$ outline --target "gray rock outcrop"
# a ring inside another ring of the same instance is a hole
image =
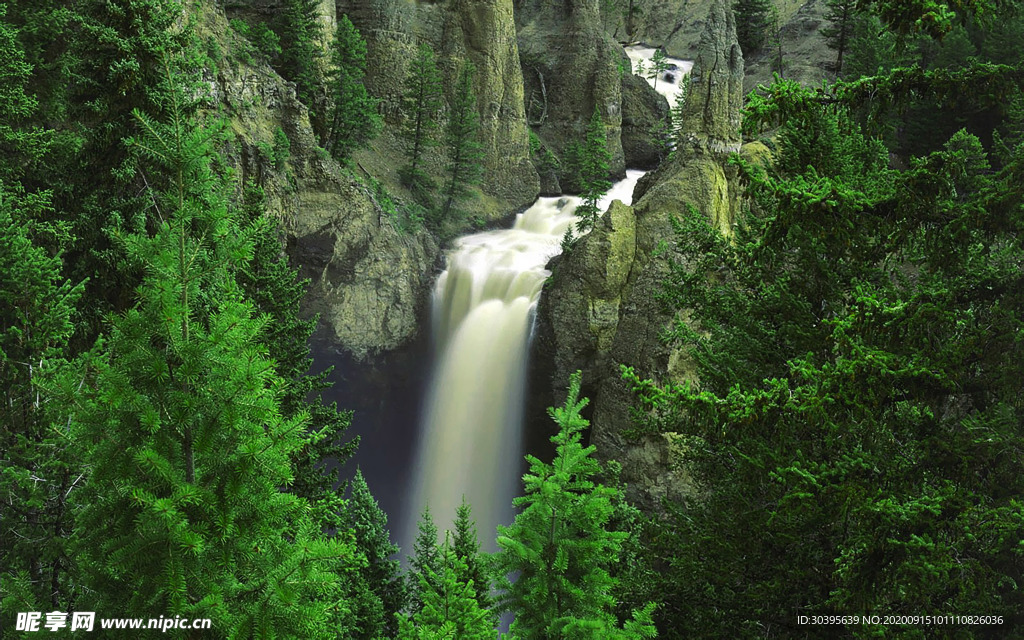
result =
[[[622,77],[628,74],[629,62],[621,48],[602,26],[598,0],[527,0],[517,4],[516,20],[520,55],[526,87],[526,103],[531,125],[545,144],[561,158],[567,145],[575,141],[582,142],[595,105],[604,123],[608,148],[612,155],[610,166],[613,175],[624,175],[626,163],[622,147]]]
[[[726,163],[729,153],[739,150],[739,112],[742,97],[743,59],[737,43],[731,9],[727,0],[716,0],[710,9],[687,100],[687,124],[690,135],[678,145],[674,158],[643,178],[635,191],[633,207],[615,203],[593,231],[555,265],[552,281],[540,303],[535,358],[549,376],[549,387],[557,404],[570,372],[582,368],[587,392],[593,400],[592,437],[601,458],[621,461],[630,499],[649,510],[656,511],[662,498],[684,499],[694,490],[685,468],[676,462],[677,439],[672,433],[630,441],[623,433],[631,427],[630,409],[636,400],[619,373],[619,364],[633,366],[639,375],[663,383],[694,379],[695,369],[684,351],[665,345],[660,338],[665,328],[686,316],[667,312],[655,298],[667,271],[673,233],[670,218],[693,206],[726,235],[730,235],[737,210],[739,191],[734,172]]]
[[[228,56],[217,61],[216,75],[208,74],[207,81],[212,100],[228,119],[233,138],[226,151],[227,158],[244,181],[253,180],[265,188],[267,212],[279,220],[285,235],[283,240],[291,262],[300,268],[300,276],[312,280],[302,312],[321,315],[316,336],[356,358],[397,347],[416,335],[430,277],[439,251],[432,238],[425,231],[411,234],[399,232],[367,186],[319,150],[306,107],[296,97],[295,86],[258,61],[245,63],[229,58],[232,33],[222,14],[208,11],[206,23],[199,25],[200,35],[220,41]],[[278,129],[287,137],[287,154],[270,150],[280,147]]]
[[[442,2],[407,0],[337,0],[337,13],[348,15],[367,41],[368,53],[367,82],[370,92],[381,100],[383,115],[395,126],[401,121],[401,104],[408,67],[420,43],[428,43],[437,55],[447,95],[451,97],[459,74],[465,62],[472,62],[476,68],[475,85],[481,127],[479,138],[484,150],[484,178],[480,189],[495,202],[480,209],[485,218],[499,217],[533,201],[540,189],[539,179],[529,156],[529,130],[525,113],[522,72],[520,67],[512,0],[449,0]],[[389,150],[388,162],[405,162],[401,156],[392,157],[401,146],[385,139],[378,147]],[[443,171],[444,161],[438,160],[426,166]]]

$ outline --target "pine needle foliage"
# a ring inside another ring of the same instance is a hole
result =
[[[749,126],[781,116],[780,156],[773,171],[762,172],[740,164],[753,204],[734,240],[724,239],[693,211],[679,222],[680,259],[673,267],[662,297],[670,309],[688,309],[692,322],[679,324],[673,336],[699,367],[700,384],[659,387],[632,377],[643,398],[641,415],[651,428],[682,434],[686,462],[702,492],[701,500],[678,506],[659,534],[664,561],[674,568],[660,587],[669,601],[682,604],[668,623],[685,634],[712,628],[732,637],[803,635],[796,621],[780,621],[777,611],[812,611],[823,615],[903,609],[936,610],[982,609],[1019,625],[1024,577],[1021,458],[1006,453],[1024,448],[1024,416],[1020,393],[1024,293],[1021,191],[1024,147],[1019,147],[1001,170],[993,170],[978,138],[963,130],[952,136],[940,150],[912,160],[906,170],[890,169],[886,147],[863,131],[846,105],[814,99],[815,92],[779,81],[748,110]],[[869,81],[877,87],[898,82],[898,73]],[[952,76],[942,73],[933,89],[946,91]],[[884,626],[858,626],[861,633],[885,634]],[[925,626],[918,637],[944,634],[943,628]],[[962,73],[961,93],[975,74]]]
[[[734,0],[732,5],[735,18],[737,39],[745,56],[750,56],[762,50],[768,42],[768,36],[771,30],[772,14],[773,7],[772,0]]]
[[[844,58],[849,50],[857,20],[857,0],[826,0],[827,11],[825,17],[831,24],[820,31],[825,38],[828,46],[835,51],[837,57],[833,67],[837,76],[843,75]]]
[[[167,65],[168,122],[136,112],[142,135],[129,141],[160,186],[152,193],[159,218],[153,234],[124,235],[123,242],[144,273],[136,307],[110,320],[109,337],[80,363],[87,379],[80,393],[70,388],[81,380],[69,379],[67,395],[73,406],[71,430],[82,449],[89,481],[78,497],[76,553],[86,593],[82,602],[99,610],[161,611],[168,615],[211,618],[218,633],[231,637],[320,636],[332,625],[338,562],[355,555],[350,546],[322,537],[303,498],[280,490],[295,479],[291,459],[305,444],[306,414],[284,417],[279,394],[284,384],[260,339],[266,319],[254,317],[236,282],[235,272],[253,256],[251,233],[231,215],[220,180],[209,167],[220,128],[199,126],[182,112],[183,88]]]
[[[494,605],[491,593],[492,581],[486,559],[481,553],[475,522],[472,516],[471,505],[464,499],[456,511],[456,516],[452,533],[452,550],[465,566],[465,570],[460,575],[460,579],[464,582],[472,582],[476,595],[477,601],[482,609],[489,609]]]
[[[407,588],[395,555],[399,548],[388,539],[387,517],[373,497],[361,472],[357,470],[356,475],[350,483],[350,493],[342,519],[342,525],[353,533],[356,546],[361,556],[359,570],[345,578],[344,586],[345,598],[351,611],[349,637],[359,640],[373,640],[383,637],[394,637],[398,629],[398,619],[396,615],[406,607],[408,597]]]
[[[477,99],[474,87],[475,66],[467,61],[460,71],[452,99],[449,106],[446,139],[446,145],[449,157],[448,178],[444,193],[445,203],[441,212],[441,220],[447,218],[456,204],[469,198],[472,194],[470,187],[478,183],[482,177],[482,147],[477,140],[480,125],[477,110]]]
[[[526,456],[531,468],[523,477],[526,493],[513,502],[521,510],[510,527],[499,526],[497,543],[500,549],[496,562],[500,589],[499,609],[516,615],[511,630],[513,636],[541,640],[565,639],[652,638],[657,634],[650,620],[653,604],[634,612],[634,618],[622,627],[613,612],[617,603],[611,593],[617,583],[609,568],[618,561],[627,532],[610,530],[608,526],[621,495],[616,487],[605,486],[595,479],[603,472],[600,464],[593,456],[596,447],[582,445],[582,432],[590,423],[579,414],[588,401],[579,397],[581,377],[578,371],[571,379],[564,407],[548,409],[560,431],[550,439],[557,446],[553,463],[547,464],[532,456]]]
[[[413,616],[423,609],[424,589],[437,587],[432,582],[435,576],[440,575],[441,571],[440,558],[440,551],[438,547],[438,530],[430,514],[429,507],[425,507],[417,526],[417,534],[413,547],[413,554],[410,561],[411,567],[407,575],[409,583],[410,599],[410,612]]]
[[[257,313],[268,316],[261,335],[269,354],[285,384],[280,393],[282,413],[288,418],[308,413],[307,444],[294,455],[295,479],[288,490],[310,501],[314,511],[314,519],[326,533],[344,533],[339,530],[343,501],[337,487],[342,484],[339,474],[340,466],[352,457],[358,444],[358,438],[346,439],[346,432],[351,422],[351,413],[338,410],[336,403],[325,404],[320,393],[331,385],[327,380],[331,368],[314,375],[309,373],[312,363],[309,341],[318,318],[300,319],[299,314],[301,301],[306,293],[308,281],[298,279],[297,270],[290,266],[279,241],[279,225],[266,215],[263,189],[250,182],[244,187],[240,211],[242,223],[253,228],[253,259],[242,266],[236,277],[247,299],[253,303]],[[331,467],[323,464],[328,460],[335,461]]]
[[[596,105],[587,129],[585,141],[579,153],[579,174],[582,188],[581,197],[583,201],[577,208],[576,215],[579,219],[577,223],[577,231],[583,233],[594,228],[602,212],[599,207],[600,200],[607,192],[612,184],[608,178],[610,170],[611,154],[607,147],[605,127]]]
[[[495,620],[491,613],[479,605],[473,583],[465,580],[467,566],[456,553],[448,536],[438,551],[437,569],[429,569],[427,573],[418,575],[419,591],[422,595],[422,607],[411,619],[399,616],[399,640],[492,640],[496,637]]]
[[[411,64],[405,86],[403,101],[404,120],[401,132],[406,142],[409,162],[402,170],[403,183],[412,190],[422,203],[426,191],[433,189],[432,182],[421,166],[424,153],[439,143],[435,133],[438,127],[438,116],[443,105],[443,86],[441,76],[436,64],[433,50],[426,44],[421,44],[416,57]]]
[[[295,82],[299,99],[314,111],[313,120],[322,122],[323,115],[315,113],[323,106],[323,84],[321,74],[321,65],[324,54],[319,44],[322,28],[318,20],[318,0],[285,0],[275,28],[280,36],[281,59],[280,70],[285,77]]]
[[[366,43],[346,14],[339,18],[331,49],[331,67],[328,73],[328,84],[331,101],[328,138],[325,146],[335,158],[346,159],[354,149],[364,146],[378,134],[383,123],[377,112],[377,100],[370,96],[364,83],[366,63]]]
[[[0,596],[4,611],[49,610],[69,604],[72,588],[68,573],[72,565],[66,545],[73,524],[66,497],[78,484],[76,451],[65,430],[55,425],[62,416],[61,405],[55,400],[52,380],[65,364],[67,345],[73,331],[74,307],[83,287],[73,286],[61,277],[61,260],[36,243],[38,208],[49,206],[46,194],[30,195],[9,191],[0,185],[0,394],[0,498],[5,512],[0,522]]]

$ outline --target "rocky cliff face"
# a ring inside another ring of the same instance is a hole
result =
[[[621,433],[630,426],[631,392],[620,378],[618,364],[634,366],[640,375],[665,382],[692,378],[694,371],[684,352],[665,346],[660,339],[663,329],[680,318],[666,313],[654,298],[666,273],[672,235],[670,217],[693,205],[726,235],[730,234],[738,205],[738,188],[733,170],[725,163],[730,152],[739,150],[739,112],[742,97],[743,63],[728,0],[715,0],[706,20],[687,104],[686,125],[690,134],[680,145],[673,160],[642,179],[634,194],[634,206],[613,205],[590,235],[584,238],[554,268],[554,275],[538,311],[538,338],[535,349],[537,366],[549,372],[551,393],[558,394],[572,370],[583,369],[588,392],[593,400],[592,439],[603,458],[620,460],[631,498],[648,509],[657,509],[661,497],[684,498],[692,488],[685,469],[674,463],[675,438],[670,435],[629,441]]]
[[[234,52],[238,44],[222,12],[207,8],[198,29],[202,38],[219,43],[220,59],[215,60],[216,72],[208,72],[207,79],[214,103],[229,120],[234,137],[227,151],[228,159],[245,180],[254,180],[265,188],[268,212],[282,222],[289,258],[300,267],[300,276],[313,280],[304,307],[305,312],[321,314],[317,336],[357,358],[399,346],[417,333],[419,315],[439,249],[427,233],[406,234],[398,232],[387,214],[374,199],[370,189],[318,149],[306,107],[297,99],[294,86],[254,59],[244,62]]]
[[[598,0],[527,0],[516,4],[516,20],[520,55],[526,87],[526,103],[530,121],[544,143],[560,157],[569,143],[583,140],[586,128],[596,107],[604,123],[608,147],[612,154],[611,169],[613,174],[624,175],[626,161],[622,146],[622,77],[629,74],[629,62],[621,48],[605,31],[601,19]]]
[[[604,11],[602,19],[607,31],[619,42],[641,41],[656,47],[664,47],[669,56],[685,59],[694,59],[700,49],[701,37],[707,26],[705,20],[710,14],[716,0],[607,0],[603,3]],[[822,0],[772,0],[782,25],[788,24],[804,5],[824,4]]]
[[[438,2],[407,0],[337,0],[337,12],[347,14],[367,40],[368,50],[367,82],[371,93],[381,99],[385,117],[394,125],[401,119],[400,107],[408,65],[420,43],[428,43],[437,54],[449,96],[464,62],[472,62],[476,68],[475,85],[481,124],[480,139],[485,151],[482,191],[495,201],[481,210],[487,218],[502,216],[514,209],[532,202],[540,190],[539,179],[529,157],[529,135],[523,99],[523,82],[511,0],[449,0]],[[379,149],[394,163],[400,148],[386,134]],[[444,162],[433,165],[440,170]]]

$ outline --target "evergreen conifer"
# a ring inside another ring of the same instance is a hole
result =
[[[834,69],[837,76],[841,76],[843,72],[844,57],[848,51],[856,22],[857,12],[857,0],[826,0],[827,9],[826,18],[830,22],[830,26],[823,28],[821,32],[830,48],[836,51],[837,56]]]
[[[409,584],[410,600],[410,613],[414,615],[423,609],[424,581],[430,588],[437,587],[432,582],[435,576],[441,575],[440,552],[438,545],[438,530],[429,512],[429,507],[425,507],[418,523],[418,529],[413,548],[413,555],[410,562],[411,568],[407,576]]]
[[[348,157],[352,150],[366,144],[377,135],[382,125],[381,119],[377,112],[377,101],[369,95],[364,82],[366,63],[366,43],[346,14],[339,18],[331,52],[331,68],[328,75],[332,102],[329,120],[329,131],[326,146],[333,156],[340,159]]]
[[[737,38],[744,55],[749,56],[760,51],[765,45],[770,31],[773,6],[772,0],[734,0],[733,5],[736,26]]]
[[[442,219],[447,218],[455,205],[471,195],[470,187],[479,182],[482,176],[482,167],[480,162],[483,154],[482,148],[477,139],[479,127],[479,116],[477,112],[477,101],[473,81],[476,67],[467,61],[460,72],[449,111],[446,140],[449,159],[449,174],[444,193],[445,202],[441,213]]]
[[[61,259],[33,241],[33,237],[48,236],[33,219],[38,217],[37,208],[50,206],[46,194],[29,195],[12,192],[0,185],[0,425],[0,498],[4,505],[4,515],[0,522],[0,598],[4,611],[47,610],[66,606],[72,597],[68,571],[72,565],[66,544],[74,521],[67,507],[67,497],[81,482],[75,448],[65,429],[55,425],[65,415],[51,387],[54,375],[62,368],[73,329],[74,306],[82,290],[61,279]]]
[[[667,57],[662,49],[658,48],[654,53],[651,60],[651,65],[647,71],[647,77],[654,80],[654,88],[657,89],[657,83],[660,78],[661,74],[665,72],[669,67],[669,63],[667,61]]]
[[[436,65],[433,51],[427,44],[421,44],[416,57],[411,64],[406,83],[403,105],[405,119],[401,131],[407,145],[409,162],[402,170],[403,183],[410,188],[421,202],[426,200],[427,191],[434,187],[421,166],[422,156],[431,147],[437,144],[435,132],[438,127],[437,117],[443,104],[443,90],[441,77]]]
[[[473,584],[464,579],[468,568],[454,551],[448,536],[438,552],[438,570],[418,576],[424,605],[411,619],[399,616],[399,640],[492,640],[496,636],[494,620],[490,613],[479,606]]]
[[[322,635],[334,622],[338,562],[355,554],[346,544],[322,538],[304,499],[280,490],[294,479],[291,459],[305,444],[305,413],[285,418],[279,405],[282,381],[259,338],[266,319],[254,317],[236,282],[235,273],[252,255],[251,235],[230,215],[220,181],[209,168],[218,129],[200,127],[182,113],[183,84],[175,79],[167,63],[168,124],[136,112],[143,134],[129,142],[156,169],[150,176],[160,179],[152,195],[160,222],[154,233],[123,236],[129,253],[145,270],[137,307],[112,319],[109,337],[82,361],[83,390],[72,390],[82,378],[69,376],[67,393],[74,406],[70,426],[82,450],[89,478],[78,499],[76,554],[85,589],[84,603],[98,610],[158,611],[193,618],[211,618],[219,633],[230,636]]]
[[[471,507],[464,497],[461,505],[457,508],[452,537],[452,550],[465,566],[465,571],[459,577],[464,582],[472,582],[481,609],[490,609],[493,604],[493,598],[491,594],[492,581],[484,558],[481,554],[475,523],[472,516]]]
[[[381,637],[393,637],[397,631],[397,613],[403,610],[407,603],[407,589],[397,560],[392,557],[398,552],[398,547],[389,541],[387,526],[387,517],[374,499],[361,472],[358,470],[350,485],[350,493],[342,519],[343,526],[353,532],[356,547],[363,557],[358,571],[345,584],[345,598],[350,609],[351,629],[350,637],[359,640],[375,640]]]
[[[510,631],[514,636],[541,640],[562,639],[654,638],[656,633],[650,621],[653,604],[634,612],[634,619],[622,627],[613,612],[617,603],[610,593],[617,583],[608,570],[616,563],[628,533],[607,528],[613,514],[615,502],[621,499],[618,488],[601,485],[594,479],[602,473],[601,464],[593,457],[595,446],[582,446],[582,432],[590,423],[579,414],[588,401],[579,397],[581,378],[578,372],[572,376],[565,405],[548,411],[560,430],[551,440],[557,447],[553,463],[547,464],[532,456],[526,456],[531,468],[523,477],[526,494],[513,502],[520,511],[511,527],[499,526],[497,566],[500,584],[503,589],[499,604],[502,610],[514,612],[515,618]]]
[[[612,185],[608,178],[610,169],[611,154],[607,147],[605,128],[597,107],[595,106],[586,134],[586,138],[580,156],[580,177],[582,189],[581,197],[583,201],[576,210],[576,215],[579,219],[577,223],[577,229],[580,233],[593,229],[600,215],[599,202]]]

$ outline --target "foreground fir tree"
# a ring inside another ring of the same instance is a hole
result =
[[[482,148],[477,139],[479,128],[479,116],[477,112],[477,100],[474,87],[475,66],[467,61],[460,72],[449,111],[446,139],[449,162],[448,180],[443,195],[445,201],[441,213],[442,220],[446,219],[456,204],[468,198],[472,194],[470,187],[478,183],[482,176]]]
[[[357,472],[350,485],[350,493],[342,519],[342,525],[353,533],[356,547],[361,555],[358,571],[344,578],[345,602],[350,611],[349,615],[351,630],[348,637],[358,640],[374,640],[384,637],[394,637],[398,627],[396,615],[406,607],[408,595],[398,560],[394,558],[399,548],[390,542],[387,526],[387,517],[371,494],[361,471]]]
[[[427,574],[418,575],[419,589],[422,599],[422,607],[411,619],[399,616],[399,640],[492,640],[496,637],[495,620],[491,613],[479,605],[473,583],[464,578],[467,572],[466,564],[459,558],[452,546],[448,536],[438,552],[437,570],[430,569]]]
[[[674,606],[664,623],[684,634],[716,633],[728,637],[797,637],[807,632],[779,611],[842,615],[900,610],[982,610],[1004,621],[983,631],[1001,636],[1020,624],[1024,563],[1020,543],[1024,538],[1024,461],[1024,413],[1019,384],[1024,375],[1024,207],[1024,146],[1018,145],[996,171],[977,137],[960,130],[938,151],[911,161],[908,170],[890,170],[888,149],[861,131],[851,113],[866,95],[885,104],[951,93],[995,102],[1020,81],[1018,70],[979,65],[962,71],[908,69],[819,92],[778,81],[748,105],[746,126],[751,134],[763,125],[779,126],[780,156],[768,174],[744,167],[754,204],[733,239],[723,238],[693,211],[683,219],[678,237],[681,256],[666,284],[664,298],[672,309],[686,309],[695,324],[680,324],[675,335],[696,363],[701,384],[661,387],[637,381],[652,427],[679,434],[702,499],[675,506],[657,536],[661,564],[673,567],[658,587]],[[946,627],[924,624],[907,637],[942,636]],[[848,633],[885,634],[883,625],[858,625]]]
[[[131,143],[154,167],[152,199],[160,220],[152,235],[125,235],[128,252],[144,271],[136,308],[112,319],[108,338],[83,362],[82,377],[68,377],[68,398],[73,404],[70,426],[86,464],[88,480],[78,499],[76,557],[85,593],[79,606],[98,611],[129,610],[212,619],[217,634],[231,637],[321,636],[334,631],[338,561],[354,556],[353,549],[335,540],[325,540],[309,517],[309,502],[282,489],[295,479],[291,459],[305,444],[305,413],[286,418],[282,413],[280,393],[283,383],[260,340],[266,319],[254,317],[236,282],[235,273],[252,255],[251,235],[229,214],[219,181],[209,169],[216,130],[199,127],[182,115],[182,85],[168,72],[167,81],[169,124],[136,114],[144,134]]]
[[[456,517],[452,534],[452,550],[465,567],[459,577],[464,582],[472,582],[476,595],[477,600],[481,609],[490,609],[494,603],[491,593],[492,580],[484,557],[480,551],[480,544],[478,539],[475,521],[472,516],[471,506],[464,499],[456,511]]]
[[[331,368],[314,375],[309,373],[312,365],[309,343],[318,318],[300,319],[300,301],[306,293],[307,281],[297,279],[297,270],[290,266],[279,241],[279,225],[266,215],[263,189],[251,183],[245,186],[241,210],[243,224],[252,225],[253,259],[242,266],[236,277],[249,301],[254,304],[257,312],[269,318],[260,335],[284,383],[281,392],[281,406],[284,417],[293,417],[308,413],[306,430],[308,443],[293,456],[295,478],[288,490],[310,501],[314,511],[313,518],[327,534],[341,533],[339,516],[345,504],[337,488],[341,483],[339,469],[354,453],[359,439],[346,439],[346,432],[351,422],[351,413],[338,410],[336,403],[325,404],[319,394],[330,385],[327,381]],[[334,461],[334,466],[323,465],[326,460]]]
[[[430,588],[436,587],[433,583],[434,577],[441,574],[440,553],[438,546],[438,530],[430,514],[428,506],[421,515],[413,548],[413,555],[410,562],[411,567],[407,575],[409,584],[410,612],[414,615],[422,610],[423,604],[424,580]]]
[[[586,132],[585,142],[579,153],[579,160],[582,204],[576,209],[576,215],[579,219],[576,229],[581,233],[593,229],[602,212],[599,207],[599,201],[612,186],[608,178],[610,170],[611,154],[607,148],[605,127],[598,109],[596,105]]]
[[[328,74],[328,84],[331,101],[328,136],[325,146],[335,158],[342,159],[348,157],[354,149],[364,146],[377,135],[382,125],[380,117],[377,112],[377,100],[370,96],[364,83],[366,63],[366,43],[346,14],[339,18],[331,50],[331,68]]]
[[[81,482],[74,443],[59,425],[63,407],[54,397],[50,382],[67,357],[67,345],[73,331],[74,306],[82,287],[73,287],[60,276],[61,260],[34,242],[40,230],[32,219],[38,217],[37,208],[48,206],[46,197],[12,193],[0,186],[0,425],[0,499],[5,513],[0,522],[0,598],[4,612],[64,610],[71,599],[69,572],[72,562],[66,547],[73,519],[67,508],[67,497]]]
[[[403,183],[413,191],[421,201],[426,197],[426,191],[433,189],[433,184],[421,166],[424,153],[437,144],[436,133],[438,126],[438,116],[443,105],[443,88],[441,76],[437,68],[433,51],[427,44],[421,44],[416,57],[411,64],[405,87],[405,93],[403,99],[404,121],[401,133],[406,142],[409,163],[401,170]]]
[[[602,485],[594,479],[602,473],[601,464],[593,457],[595,446],[582,446],[582,432],[589,423],[579,413],[588,400],[579,398],[581,380],[578,372],[572,376],[565,406],[548,411],[559,428],[559,433],[550,439],[557,445],[555,460],[549,465],[529,455],[530,471],[523,477],[526,494],[513,502],[521,510],[510,527],[499,526],[496,566],[502,592],[498,607],[516,616],[510,631],[514,637],[535,640],[575,640],[619,638],[653,638],[657,635],[651,620],[653,604],[633,613],[633,619],[622,625],[613,614],[616,604],[611,594],[617,582],[609,570],[618,560],[627,532],[610,530],[608,526],[621,495],[617,488]]]

